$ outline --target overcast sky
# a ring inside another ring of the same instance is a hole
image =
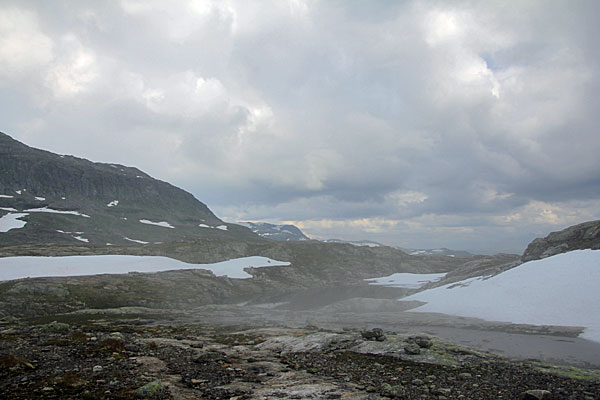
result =
[[[314,238],[368,239],[412,248],[447,247],[482,252],[522,252],[531,239],[579,222],[600,218],[600,30],[598,1],[312,1],[308,0],[238,1],[0,1],[0,130],[31,146],[99,161],[127,164],[188,190],[226,221],[292,222]]]

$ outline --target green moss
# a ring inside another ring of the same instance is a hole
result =
[[[136,390],[137,396],[145,398],[156,398],[169,391],[168,388],[159,381],[154,381],[149,383],[148,383],[141,387]]]
[[[595,381],[600,382],[600,369],[589,369],[581,368],[570,366],[560,366],[542,363],[540,361],[531,363],[534,368],[543,372],[564,377],[581,380],[591,381]]]
[[[231,346],[240,345],[249,345],[258,344],[264,342],[264,340],[261,336],[242,334],[218,334],[213,336],[213,340],[218,343]]]

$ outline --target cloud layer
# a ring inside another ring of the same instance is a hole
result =
[[[600,28],[593,16],[600,12],[597,2],[518,2],[508,7],[502,2],[440,1],[372,2],[295,0],[264,2],[230,1],[183,1],[175,2],[124,0],[116,2],[4,2],[0,7],[0,99],[4,125],[0,129],[33,146],[101,161],[135,165],[154,176],[187,189],[225,219],[283,221],[296,223],[313,236],[369,239],[411,247],[445,246],[484,252],[505,251],[521,252],[531,238],[582,221],[600,217],[599,53],[595,38],[600,37]]]

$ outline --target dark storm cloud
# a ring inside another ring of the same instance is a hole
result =
[[[313,235],[374,239],[413,247],[450,246],[488,251],[520,251],[532,236],[598,216],[600,201],[600,141],[598,137],[600,51],[595,42],[600,33],[597,2],[504,2],[386,1],[277,1],[271,2],[191,1],[169,2],[124,0],[112,2],[4,2],[0,7],[0,84],[4,131],[29,144],[61,153],[71,153],[97,160],[133,165],[190,191],[227,220],[295,221]]]

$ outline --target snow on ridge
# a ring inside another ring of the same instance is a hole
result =
[[[87,243],[89,243],[89,239],[85,238],[81,236],[84,232],[68,232],[60,230],[57,229],[56,232],[69,235],[73,238],[80,241]]]
[[[580,336],[587,339],[600,342],[600,292],[597,287],[600,280],[600,250],[589,250],[578,250],[528,262],[489,278],[477,277],[420,292],[400,300],[416,300],[428,303],[410,311],[416,312],[435,312],[466,317],[481,318],[487,320],[524,324],[586,327]]]
[[[124,237],[125,240],[141,244],[147,244],[150,242],[146,242],[141,240],[133,239],[126,237]]]
[[[110,207],[114,207],[118,205],[119,204],[119,200],[114,200],[110,202],[105,206]]]
[[[10,195],[8,195],[0,194],[0,198],[14,198],[14,196]]]
[[[165,257],[155,256],[101,255],[99,256],[32,257],[10,257],[0,258],[0,280],[9,280],[30,277],[57,276],[78,276],[104,274],[123,274],[131,272],[155,272],[186,269],[202,269],[211,271],[217,276],[239,279],[245,279],[253,277],[243,269],[277,266],[289,266],[290,262],[284,262],[258,256],[245,257],[211,264],[192,264]]]
[[[207,225],[207,224],[202,223],[198,225],[198,226],[202,228],[217,229],[225,231],[229,230],[228,229],[228,227],[226,225],[212,226]]]
[[[139,222],[143,224],[158,226],[173,229],[176,228],[169,223],[165,221],[158,222],[154,222],[146,219],[140,219]]]
[[[398,288],[417,289],[428,283],[437,281],[443,278],[447,273],[422,274],[406,273],[395,273],[391,275],[382,277],[365,279],[371,285],[388,286]]]
[[[19,229],[24,227],[28,223],[19,219],[28,215],[27,213],[10,213],[0,217],[0,233],[4,233],[9,231],[13,229]]]
[[[24,212],[40,212],[49,213],[60,214],[75,215],[90,218],[90,216],[79,212],[77,211],[73,211],[57,210],[46,207],[41,207],[43,208],[37,208],[24,210]]]
[[[5,207],[0,207],[0,210],[12,212],[18,212],[18,210],[14,209],[15,208]]]

